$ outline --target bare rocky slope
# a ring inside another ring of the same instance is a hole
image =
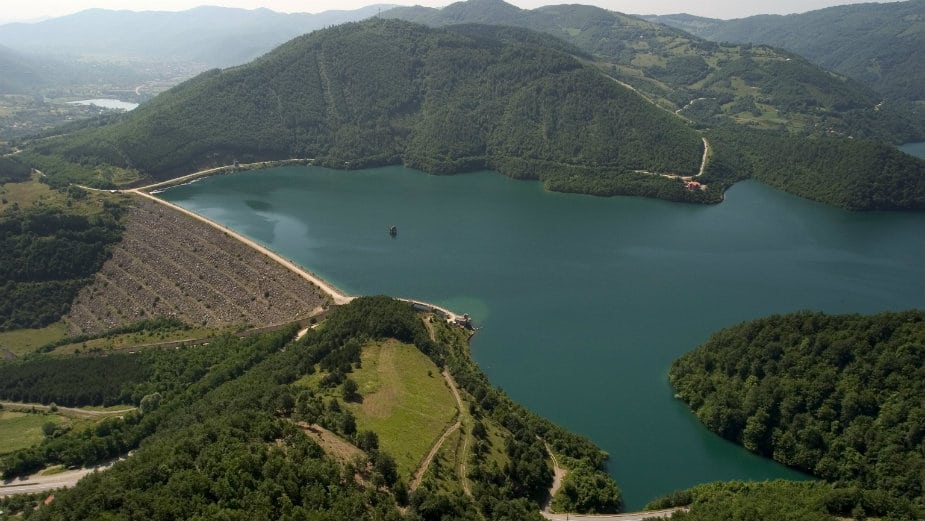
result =
[[[65,317],[69,335],[96,333],[111,328],[158,316],[174,317],[192,325],[223,326],[233,324],[274,324],[304,317],[328,303],[328,297],[316,287],[269,258],[210,226],[151,201],[139,199],[133,201],[123,238],[92,283],[81,291]]]

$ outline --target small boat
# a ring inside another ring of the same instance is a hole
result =
[[[397,227],[393,225],[389,228],[389,232],[390,236],[394,237],[397,236],[398,230],[397,232]]]

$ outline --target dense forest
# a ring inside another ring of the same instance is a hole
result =
[[[74,164],[106,164],[137,170],[157,180],[205,166],[267,158],[311,158],[324,165],[357,167],[402,163],[434,173],[451,173],[490,167],[515,177],[539,178],[538,166],[552,164],[587,168],[595,172],[625,173],[636,169],[694,174],[698,169],[703,146],[698,136],[682,120],[652,106],[646,100],[573,57],[563,43],[527,30],[472,26],[438,30],[395,20],[374,20],[334,27],[295,39],[246,66],[202,74],[103,127],[34,145],[39,154],[59,155]],[[52,180],[59,175],[58,167],[44,170]],[[517,170],[509,167],[509,160],[517,160]]]
[[[800,138],[785,134],[730,126],[725,126],[708,132],[713,154],[703,181],[713,185],[724,186],[741,179],[752,178],[803,197],[850,210],[925,210],[925,161],[905,154],[890,145],[875,141],[834,138]]]
[[[593,6],[581,5],[550,5],[531,10],[520,9],[501,0],[467,0],[439,9],[420,7],[396,7],[382,15],[435,26],[474,23],[522,27],[552,35],[574,45],[597,60],[602,70],[621,82],[632,86],[658,104],[706,127],[733,122],[745,123],[767,129],[784,129],[802,135],[821,136],[829,133],[901,143],[925,138],[925,123],[918,108],[907,102],[888,99],[859,83],[825,70],[796,54],[762,45],[721,43],[705,40],[675,28]],[[815,31],[803,30],[802,37],[814,42]],[[890,32],[894,27],[884,25],[883,32]],[[907,46],[900,53],[921,47]]]
[[[539,503],[552,480],[543,439],[572,463],[583,468],[570,487],[581,492],[586,510],[614,510],[619,504],[619,491],[603,470],[605,455],[586,439],[570,433],[526,411],[491,386],[468,357],[466,339],[457,329],[436,324],[437,340],[432,340],[410,305],[383,297],[364,297],[336,310],[323,325],[292,343],[295,329],[244,338],[226,336],[206,346],[129,355],[147,370],[133,377],[133,402],[141,395],[139,411],[103,422],[93,429],[55,433],[36,447],[11,454],[0,463],[7,477],[29,472],[45,464],[79,465],[93,463],[134,450],[128,459],[82,480],[74,489],[57,493],[53,504],[32,512],[28,504],[16,503],[28,519],[187,519],[200,518],[247,519],[365,519],[388,520],[490,519],[505,520],[538,519]],[[292,385],[301,375],[323,370],[330,385],[343,386],[332,374],[349,375],[365,342],[382,336],[413,343],[439,365],[447,367],[479,401],[471,407],[472,415],[504,426],[507,438],[503,445],[508,463],[502,468],[472,459],[473,499],[462,493],[424,486],[409,494],[406,484],[396,476],[392,458],[377,449],[375,433],[359,432],[347,408],[337,399],[324,399]],[[366,450],[368,462],[342,463],[324,454],[319,446],[295,427],[295,419],[320,423]],[[35,368],[52,360],[44,357],[4,369]]]
[[[841,485],[881,491],[887,495],[914,500],[921,506],[925,452],[925,311],[883,313],[870,316],[840,315],[806,312],[771,317],[738,325],[715,334],[706,343],[675,361],[668,376],[679,397],[686,402],[709,429],[759,454]]]
[[[687,490],[674,492],[649,503],[645,509],[660,509],[676,507],[689,507],[688,511],[676,512],[671,519],[678,521],[756,521],[832,521],[850,519],[919,520],[922,515],[921,505],[915,506],[910,500],[892,497],[879,491],[864,490],[854,486],[841,486],[815,481],[794,482],[777,480],[770,482],[719,482],[700,485]]]
[[[806,57],[814,63],[852,78],[876,90],[888,98],[911,101],[925,100],[925,64],[920,53],[925,45],[925,3],[921,0],[909,0],[900,2],[876,2],[838,6],[792,15],[759,15],[731,20],[708,19],[687,15],[670,15],[645,18],[679,28],[713,41],[765,44],[783,48]]]
[[[0,215],[0,331],[11,329],[40,327],[56,321],[66,312],[80,288],[87,284],[109,256],[110,249],[121,237],[122,206],[105,201],[100,212],[92,216],[77,215],[58,208],[36,207],[22,210],[12,209]]]
[[[31,172],[31,169],[20,161],[13,157],[0,157],[0,184],[24,181],[28,179]]]

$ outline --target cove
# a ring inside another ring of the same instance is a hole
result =
[[[727,192],[725,203],[713,206],[686,205],[639,198],[601,198],[545,192],[539,183],[515,181],[489,171],[441,178],[399,167],[346,172],[312,167],[287,167],[215,177],[166,190],[159,196],[223,224],[296,261],[351,294],[383,294],[426,300],[473,316],[480,330],[471,343],[474,357],[492,381],[525,406],[592,439],[611,454],[610,470],[623,492],[628,510],[637,510],[655,496],[708,481],[738,479],[807,478],[801,474],[754,455],[708,432],[673,394],[665,376],[672,360],[706,340],[710,333],[745,320],[804,309],[863,313],[925,307],[925,217],[907,213],[852,213],[804,200],[754,182],[741,182]],[[395,239],[387,231],[392,224],[399,230]]]

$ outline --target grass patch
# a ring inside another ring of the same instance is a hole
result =
[[[415,347],[392,340],[368,344],[362,352],[362,368],[355,370],[350,376],[359,385],[359,393],[363,398],[362,403],[347,404],[356,417],[358,430],[372,430],[378,434],[381,448],[393,456],[397,464],[400,476],[409,480],[413,472],[457,414],[455,400],[435,364]]]
[[[7,350],[19,356],[35,351],[37,348],[52,342],[60,340],[66,336],[66,327],[63,322],[59,321],[43,328],[35,329],[21,329],[3,332],[0,332],[0,352]]]
[[[33,176],[33,180],[15,183],[7,183],[0,186],[0,197],[8,202],[0,204],[0,209],[5,211],[13,207],[15,203],[21,209],[29,208],[39,203],[43,203],[51,205],[59,205],[64,204],[65,198],[63,194],[50,189],[47,185],[42,183],[37,180],[37,176]]]
[[[5,454],[33,446],[41,441],[44,437],[41,426],[48,422],[61,423],[61,419],[54,415],[8,411],[0,411],[0,454]]]
[[[56,355],[64,355],[93,352],[103,352],[166,342],[214,337],[226,332],[235,332],[235,327],[217,328],[200,327],[173,331],[143,331],[110,336],[62,345],[50,352]]]

